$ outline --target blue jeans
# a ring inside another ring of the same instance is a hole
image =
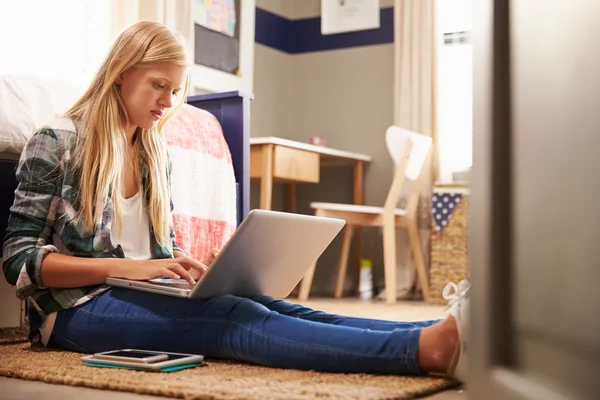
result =
[[[339,316],[309,309],[303,306],[267,297],[243,298],[232,296],[224,296],[203,300],[193,300],[118,288],[112,288],[83,305],[59,312],[51,338],[51,345],[75,352],[93,353],[123,348],[135,348],[160,351],[202,354],[208,359],[219,358],[243,361],[273,367],[335,372],[421,375],[417,360],[418,343],[421,329],[438,321],[395,322]]]

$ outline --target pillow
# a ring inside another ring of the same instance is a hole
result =
[[[74,84],[57,79],[19,76],[0,75],[0,152],[21,153],[27,140],[43,125],[59,117],[73,105],[83,93],[84,89]]]
[[[178,244],[188,256],[201,261],[212,248],[222,248],[236,229],[236,185],[231,155],[221,127],[216,118],[210,113],[185,103],[175,116],[169,120],[164,129],[172,166],[171,189],[174,206],[173,217],[174,228]]]

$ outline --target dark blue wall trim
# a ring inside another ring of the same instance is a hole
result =
[[[393,43],[394,35],[393,8],[381,8],[380,13],[380,28],[361,31],[328,35],[321,35],[321,18],[317,17],[298,20],[290,20],[256,7],[255,36],[256,42],[290,54],[339,49],[380,44]]]
[[[255,26],[255,42],[268,46],[287,53],[291,53],[292,47],[291,43],[292,21],[256,7]]]

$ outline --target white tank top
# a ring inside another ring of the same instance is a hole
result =
[[[119,203],[121,216],[121,230],[120,235],[117,235],[116,229],[110,229],[111,233],[110,235],[111,241],[114,246],[121,245],[126,258],[137,260],[147,260],[152,258],[152,251],[150,238],[149,219],[143,207],[141,192],[139,190],[135,195],[127,199],[123,198],[119,192],[116,196]],[[117,221],[113,213],[112,221]]]

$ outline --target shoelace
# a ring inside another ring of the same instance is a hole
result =
[[[442,295],[444,299],[448,301],[448,307],[451,307],[465,297],[469,290],[471,285],[469,281],[463,278],[458,285],[452,282],[447,283],[443,290]]]

